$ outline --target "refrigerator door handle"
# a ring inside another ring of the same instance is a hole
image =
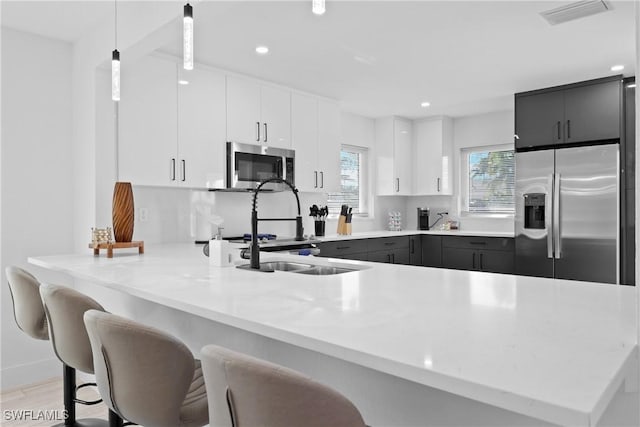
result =
[[[548,192],[545,197],[545,223],[547,235],[547,258],[554,258],[554,244],[553,240],[554,234],[554,226],[553,228],[554,221],[552,217],[553,208],[555,200],[554,197],[554,173],[548,175]]]
[[[557,172],[554,179],[554,200],[553,204],[554,216],[553,221],[554,235],[555,245],[554,256],[556,259],[560,259],[562,255],[562,251],[561,244],[562,240],[561,237],[560,214],[560,189],[561,175]]]

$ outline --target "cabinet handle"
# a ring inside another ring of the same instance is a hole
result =
[[[476,267],[476,254],[477,253],[473,252],[472,257],[472,268],[475,269]]]
[[[336,249],[341,250],[348,249],[351,247],[349,246],[337,246]]]
[[[318,172],[316,171],[314,171],[314,188],[318,188]]]
[[[472,245],[486,245],[486,242],[484,241],[470,241],[469,243]]]
[[[264,142],[267,142],[268,140],[268,129],[266,121],[264,124]]]
[[[182,177],[181,179],[183,182],[186,181],[186,162],[183,158],[181,161],[182,165]]]
[[[175,181],[176,177],[175,164],[176,159],[172,157],[171,162],[171,169],[170,171],[171,181]]]
[[[398,178],[396,178],[397,189],[396,192],[399,192],[400,190],[400,179]]]
[[[387,254],[387,263],[391,263],[391,254]]]
[[[256,122],[256,141],[260,142],[260,122]]]
[[[437,178],[437,192],[440,192],[441,191],[440,184],[440,178]]]
[[[410,253],[413,254],[415,253],[415,247],[414,240],[412,239],[410,239]]]
[[[391,256],[392,262],[390,263],[395,264],[395,253],[392,253]]]
[[[480,253],[480,270],[483,270],[483,255],[484,254]]]
[[[559,121],[557,121],[557,140],[561,140],[561,122]]]
[[[321,177],[320,184],[320,188],[324,188],[324,178],[323,174],[324,175],[323,171],[320,171],[320,179]]]
[[[386,246],[390,246],[395,245],[395,242],[385,242],[384,245]]]
[[[567,120],[567,139],[570,139],[571,137],[571,131],[570,124],[570,120]]]

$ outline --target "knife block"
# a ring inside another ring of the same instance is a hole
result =
[[[338,221],[337,230],[337,234],[339,235],[343,235],[347,234],[347,230],[346,217],[345,215],[340,215]]]

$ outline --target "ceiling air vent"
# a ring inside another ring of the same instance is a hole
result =
[[[607,1],[601,0],[586,0],[576,2],[560,7],[540,13],[542,17],[546,19],[551,25],[555,25],[577,19],[607,11],[612,9],[612,6]]]

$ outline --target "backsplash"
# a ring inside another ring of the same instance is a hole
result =
[[[237,236],[250,232],[250,218],[253,193],[211,192],[196,190],[134,186],[135,219],[134,240],[144,240],[147,244],[160,243],[187,242],[206,239],[214,235],[217,230],[208,220],[215,216],[222,218],[223,236]],[[369,218],[353,217],[353,232],[380,230],[386,229],[387,211],[399,211],[403,215],[403,229],[415,229],[415,224],[406,215],[404,197],[376,197],[374,203],[374,216]],[[295,199],[289,191],[276,193],[263,193],[258,196],[258,209],[259,217],[294,217],[296,213]],[[309,217],[309,207],[314,204],[326,205],[326,194],[299,193],[305,234],[312,234],[314,229],[313,218]],[[282,236],[291,237],[295,235],[295,226],[293,222],[260,222],[259,232],[267,232]],[[337,219],[327,219],[326,234],[336,234]],[[146,219],[142,221],[141,209],[146,210]]]

